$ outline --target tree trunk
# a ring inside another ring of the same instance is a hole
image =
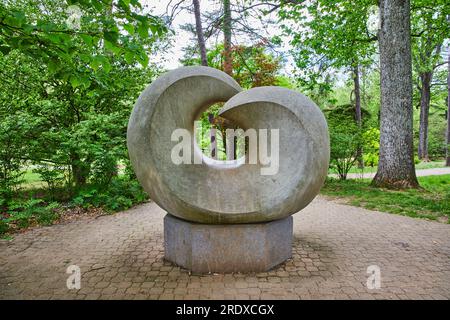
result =
[[[223,0],[224,10],[223,22],[224,44],[224,60],[223,67],[224,71],[232,77],[232,67],[233,69],[231,50],[231,13],[230,0]]]
[[[448,89],[447,104],[447,124],[446,145],[446,166],[450,166],[450,44],[448,47],[448,65],[447,63],[448,68],[447,85]]]
[[[353,73],[355,98],[355,118],[358,125],[360,127],[362,123],[361,106],[360,84],[359,70],[359,66],[356,64],[353,69]]]
[[[75,184],[75,188],[80,188],[86,185],[89,174],[90,168],[86,164],[81,161],[78,155],[72,153],[71,158],[71,165],[73,177]]]
[[[208,116],[208,120],[211,125],[210,130],[210,154],[212,159],[217,159],[217,146],[216,133],[216,129],[214,125],[214,115],[211,113],[209,113]]]
[[[420,94],[420,116],[419,135],[418,156],[420,160],[428,161],[428,122],[430,103],[432,72],[428,71],[420,74],[421,87]]]
[[[419,187],[415,172],[413,145],[413,120],[412,97],[412,75],[411,52],[410,23],[410,0],[380,0],[380,11],[381,27],[379,33],[380,65],[381,71],[381,108],[380,131],[380,150],[378,170],[372,182],[376,186],[394,188],[400,188]]]
[[[208,66],[204,36],[202,27],[200,11],[200,7],[199,0],[193,0],[194,10],[195,19],[196,25],[196,29],[197,39],[200,51],[201,61],[201,65],[206,66]]]
[[[359,127],[360,129],[362,125],[361,103],[360,86],[359,68],[358,64],[355,64],[353,68],[354,91],[355,95],[355,119]],[[362,157],[363,156],[362,152],[362,147],[363,146],[359,145],[357,151],[357,155],[358,167],[363,169],[364,165]]]

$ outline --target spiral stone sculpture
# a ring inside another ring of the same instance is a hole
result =
[[[165,220],[165,240],[166,258],[188,268],[200,271],[252,271],[265,269],[281,262],[290,254],[292,231],[292,218],[288,218],[308,205],[318,193],[326,177],[329,163],[329,137],[326,121],[321,111],[310,99],[295,91],[279,87],[260,87],[244,91],[230,76],[218,70],[207,67],[184,67],[169,72],[161,76],[143,91],[134,107],[128,125],[127,142],[130,159],[138,179],[152,200],[169,213]],[[252,164],[237,162],[230,164],[208,161],[194,140],[194,122],[204,110],[216,102],[226,102],[219,114],[244,129],[279,129],[279,166],[275,175],[261,175],[262,163]],[[174,164],[170,156],[174,143],[171,138],[175,129],[185,129],[192,134],[192,156],[206,160],[198,164]],[[233,250],[241,255],[249,250],[258,251],[257,256],[247,261],[233,261],[233,252],[226,253]],[[284,238],[289,252],[273,259],[269,256],[278,249],[276,242],[283,243],[280,238]],[[233,242],[232,238],[248,245],[236,243],[242,250],[218,248],[220,242]],[[222,250],[220,259],[232,265],[229,269],[213,255],[212,250]],[[278,228],[267,236],[267,231],[278,225],[281,221],[287,221]],[[256,238],[247,238],[253,231]],[[274,236],[273,243],[268,242]],[[200,260],[198,266],[194,260]]]

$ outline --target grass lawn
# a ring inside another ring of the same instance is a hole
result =
[[[450,175],[418,177],[422,189],[415,189],[400,191],[376,188],[369,186],[371,179],[364,179],[340,181],[336,179],[327,179],[325,186],[321,189],[321,194],[338,198],[343,198],[348,204],[374,210],[404,215],[412,217],[425,218],[450,223]]]
[[[24,173],[22,177],[23,181],[21,185],[22,188],[27,188],[25,189],[44,187],[46,183],[42,181],[40,175],[37,173],[33,172],[31,168],[28,168]]]
[[[428,162],[421,162],[415,165],[416,170],[427,169],[436,168],[440,168],[444,167],[445,163],[445,161],[432,161]],[[360,172],[369,173],[375,173],[377,170],[377,166],[371,167],[367,166],[362,170],[356,166],[355,166],[350,169],[349,173],[362,173]],[[338,173],[333,170],[330,170],[329,173],[336,174],[334,173]]]

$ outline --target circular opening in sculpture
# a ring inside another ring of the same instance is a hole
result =
[[[246,145],[246,141],[243,137],[241,128],[233,122],[218,115],[220,110],[223,106],[224,102],[218,102],[213,104],[198,116],[194,123],[194,145],[198,152],[201,152],[203,160],[206,164],[213,166],[234,166],[243,164],[245,161]]]

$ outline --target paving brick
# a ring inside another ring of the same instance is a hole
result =
[[[0,299],[230,299],[450,299],[450,225],[377,212],[340,204],[318,197],[308,207],[294,216],[293,258],[267,272],[248,274],[194,275],[164,260],[163,243],[163,223],[164,212],[153,203],[144,204],[133,209],[100,219],[84,218],[70,223],[35,229],[16,235],[13,241],[0,241]],[[81,290],[68,290],[66,286],[66,268],[70,265],[78,265],[82,271]],[[376,264],[381,270],[381,289],[369,289],[366,285],[369,275],[366,268]]]

